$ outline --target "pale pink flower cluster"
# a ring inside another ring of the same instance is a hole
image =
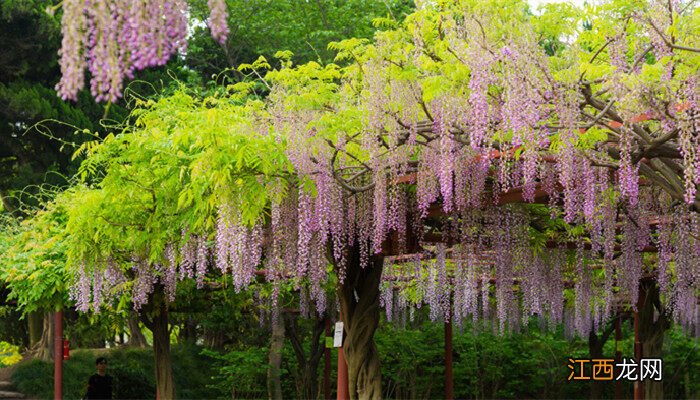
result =
[[[86,67],[90,74],[90,91],[97,101],[114,102],[123,95],[124,79],[132,79],[135,71],[166,64],[172,56],[186,49],[188,29],[188,6],[185,0],[64,0],[62,22],[62,45],[59,51],[61,72],[61,79],[55,88],[62,99],[75,101],[80,90],[84,88]],[[224,43],[228,34],[226,0],[208,0],[211,11],[209,21],[212,34],[219,42]]]

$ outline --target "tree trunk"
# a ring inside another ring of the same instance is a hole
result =
[[[32,348],[41,340],[43,324],[43,317],[41,312],[37,311],[33,311],[28,314],[27,318],[29,337],[29,348]]]
[[[33,352],[36,358],[45,361],[53,361],[53,345],[54,327],[54,323],[51,312],[45,312],[43,316],[43,330],[41,338],[33,348]]]
[[[603,353],[603,348],[610,336],[615,330],[615,325],[618,318],[622,319],[623,315],[619,315],[609,321],[604,327],[599,337],[596,331],[591,328],[589,335],[589,339],[588,343],[589,349],[589,355],[590,359],[598,359],[613,358],[611,357],[605,357]],[[607,381],[595,380],[591,379],[591,384],[589,399],[594,400],[603,398],[604,389]]]
[[[381,388],[381,373],[378,352],[373,337],[379,322],[379,287],[383,264],[383,256],[372,256],[364,269],[360,265],[359,252],[355,246],[349,253],[345,279],[343,283],[339,283],[338,292],[346,336],[343,345],[348,368],[349,394],[352,399],[380,399],[382,395]]]
[[[139,322],[136,314],[130,311],[127,321],[129,332],[129,337],[128,346],[135,347],[144,348],[148,346],[146,338],[142,332],[139,326]]]
[[[665,330],[667,329],[670,323],[666,310],[661,306],[658,285],[653,280],[644,280],[640,285],[640,297],[644,294],[644,300],[638,310],[639,326],[640,328],[639,333],[642,344],[642,358],[661,358]],[[663,381],[656,381],[647,379],[643,381],[644,387],[644,398],[648,400],[660,399],[664,398]]]
[[[310,351],[307,357],[303,344],[304,339],[299,333],[298,322],[297,324],[298,316],[290,313],[285,313],[286,332],[295,354],[299,367],[299,375],[297,381],[297,394],[298,398],[311,399],[318,397],[318,368],[325,349],[325,340],[321,341],[320,338],[324,331],[324,327],[328,317],[320,318],[315,318],[312,320],[314,324],[310,340]]]
[[[605,341],[599,339],[595,331],[591,330],[589,334],[589,355],[591,359],[603,359],[603,348]],[[591,387],[590,388],[589,399],[594,400],[601,399],[603,392],[603,381],[591,379],[590,383]]]
[[[283,316],[278,308],[276,318],[272,318],[272,324],[271,341],[269,355],[269,362],[267,378],[268,384],[268,395],[270,400],[282,400],[281,377],[282,351],[283,350],[285,335],[285,330]]]
[[[210,330],[204,327],[203,333],[203,337],[204,343],[206,347],[218,350],[223,350],[225,346],[226,338],[223,332],[218,329]]]
[[[178,339],[178,343],[183,343],[188,342],[194,344],[197,342],[197,322],[195,319],[188,315],[182,327],[179,332]],[[213,345],[208,347],[214,347]]]
[[[153,345],[155,361],[156,385],[157,394],[160,400],[166,400],[175,399],[175,386],[173,377],[170,344],[169,320],[167,306],[162,286],[158,285],[155,289],[149,300],[147,307],[154,311],[150,313],[146,310],[142,310],[142,322],[153,332]]]

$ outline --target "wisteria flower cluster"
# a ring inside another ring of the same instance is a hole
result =
[[[122,96],[125,79],[132,78],[135,71],[151,67],[165,65],[171,57],[186,49],[188,30],[188,6],[185,0],[136,0],[132,1],[110,0],[63,0],[62,27],[63,38],[59,54],[62,77],[55,88],[62,99],[75,101],[85,82],[85,68],[90,72],[90,91],[97,101],[114,102]],[[227,20],[228,15],[224,0],[208,0],[211,13],[209,24],[212,35],[221,43],[225,42],[228,33]]]

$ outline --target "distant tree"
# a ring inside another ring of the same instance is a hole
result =
[[[229,11],[228,23],[230,30],[227,40],[223,43],[219,43],[209,35],[196,35],[189,41],[186,59],[187,64],[207,77],[218,74],[228,68],[235,68],[244,63],[251,63],[261,55],[271,60],[278,51],[290,51],[294,54],[291,59],[296,65],[311,61],[327,64],[333,62],[336,53],[327,47],[328,43],[352,37],[361,38],[371,38],[376,30],[373,21],[377,18],[389,18],[401,21],[412,12],[414,5],[412,0],[358,0],[324,1],[266,0],[253,2],[242,0],[226,0]],[[204,20],[207,11],[202,0],[192,1],[193,16]],[[204,26],[195,29],[207,31],[208,27]],[[241,77],[233,76],[233,80]]]

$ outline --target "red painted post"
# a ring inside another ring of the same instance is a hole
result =
[[[347,365],[345,359],[343,348],[344,347],[340,346],[338,354],[338,368],[337,391],[337,400],[349,400],[350,398],[349,394],[348,377]]]
[[[63,311],[59,310],[54,313],[54,388],[54,400],[62,400],[62,389],[63,373],[62,369],[63,359]]]
[[[331,388],[330,384],[331,364],[331,351],[329,347],[327,347],[327,338],[324,344],[324,359],[325,363],[324,368],[324,399],[329,400],[331,399]],[[326,338],[332,336],[331,330],[330,317],[326,315],[325,326],[325,334]]]
[[[452,326],[451,320],[444,323],[445,347],[445,400],[454,400],[453,374],[453,359],[452,354],[453,350],[452,341]]]
[[[343,349],[344,345],[344,339],[342,345],[338,349],[338,365],[337,388],[337,400],[349,400],[350,398],[349,394],[348,375],[348,371]],[[340,315],[340,321],[342,321],[342,312]]]
[[[619,314],[615,322],[615,343],[616,353],[615,357],[616,363],[621,363],[622,359],[622,354],[619,347],[619,343],[622,339],[621,326],[621,322],[622,316]],[[622,384],[621,380],[617,380],[615,384],[615,399],[622,399]]]

